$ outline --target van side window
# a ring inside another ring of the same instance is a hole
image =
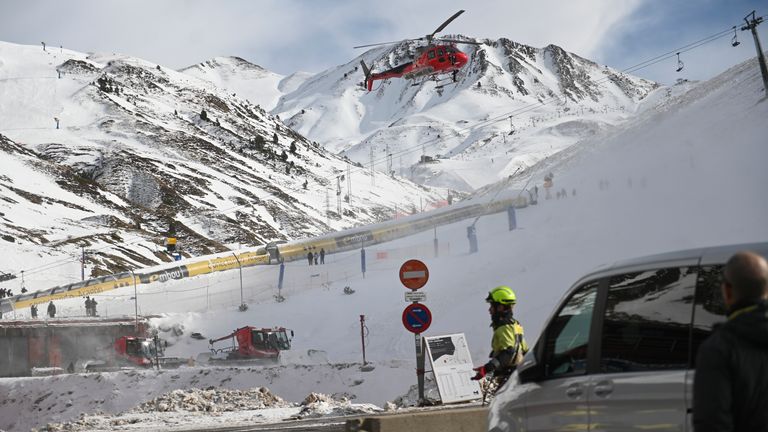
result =
[[[697,274],[696,268],[674,268],[629,273],[610,277],[601,339],[600,372],[609,373],[673,369],[684,369],[688,366],[690,328]]]
[[[722,281],[722,265],[700,267],[698,274],[698,279],[692,331],[691,350],[692,355],[691,362],[691,366],[695,368],[695,362],[697,351],[702,342],[711,335],[715,323],[726,322],[726,308],[722,298],[720,288]]]
[[[585,374],[587,363],[587,350],[594,306],[599,282],[594,281],[582,286],[573,294],[550,324],[546,332],[546,339],[543,357],[545,378],[555,378],[563,376]]]

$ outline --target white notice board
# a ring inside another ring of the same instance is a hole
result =
[[[463,333],[449,335],[424,337],[424,341],[427,348],[427,353],[437,384],[442,403],[449,403],[467,401],[482,398],[482,393],[478,382],[470,379],[474,374],[472,362],[465,335]]]

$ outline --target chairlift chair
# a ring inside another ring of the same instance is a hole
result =
[[[677,67],[676,72],[678,72],[682,71],[684,67],[684,63],[680,60],[680,54],[678,51],[677,55],[678,65],[678,69]]]
[[[732,47],[735,47],[739,45],[740,43],[737,39],[736,27],[734,25],[734,34],[731,40],[731,43]]]

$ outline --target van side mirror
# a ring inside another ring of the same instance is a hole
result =
[[[518,367],[518,375],[521,384],[526,383],[539,381],[543,375],[543,364],[539,364],[538,360],[533,352],[529,352]]]

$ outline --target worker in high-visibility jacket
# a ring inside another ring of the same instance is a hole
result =
[[[175,252],[176,250],[177,241],[176,237],[167,237],[165,243],[167,252]]]
[[[513,290],[507,286],[500,286],[491,290],[486,299],[489,304],[489,312],[491,317],[493,332],[491,344],[492,348],[489,361],[484,365],[474,369],[477,373],[472,379],[479,380],[485,377],[487,373],[492,373],[499,387],[508,379],[529,349],[524,337],[523,327],[513,316],[513,308],[516,303],[516,296]]]

